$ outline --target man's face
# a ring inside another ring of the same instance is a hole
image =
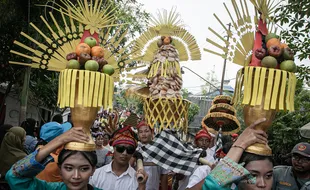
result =
[[[196,141],[197,145],[197,147],[204,149],[205,149],[209,148],[210,142],[210,140],[206,137],[202,137],[200,138]]]
[[[310,158],[304,156],[299,154],[293,154],[292,158],[292,162],[294,171],[303,173],[305,172],[309,172],[310,170]]]
[[[147,144],[151,142],[152,140],[152,135],[153,135],[151,130],[150,127],[146,126],[142,126],[138,129],[138,133],[139,139],[143,144]]]
[[[131,145],[125,144],[114,145],[114,152],[113,157],[114,155],[114,161],[118,164],[124,166],[129,164],[129,160],[130,160],[132,156],[135,151],[135,147]]]

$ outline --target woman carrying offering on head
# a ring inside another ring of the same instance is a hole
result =
[[[7,172],[6,179],[12,189],[35,189],[74,190],[88,190],[92,189],[97,190],[99,189],[88,184],[90,176],[94,173],[97,162],[97,157],[95,151],[79,151],[63,149],[60,153],[58,159],[58,163],[63,181],[64,182],[47,182],[36,178],[35,176],[44,169],[47,164],[54,159],[49,154],[59,147],[71,142],[75,142],[88,143],[89,138],[83,131],[83,129],[78,127],[74,127],[51,141],[46,145],[14,164],[12,168]]]
[[[258,189],[265,190],[271,190],[273,181],[273,162],[270,156],[265,156],[257,155],[245,152],[244,151],[246,148],[255,143],[260,143],[267,144],[267,134],[263,131],[254,129],[255,126],[265,121],[267,119],[260,119],[244,130],[243,132],[234,143],[231,148],[227,154],[203,181],[189,189],[194,190],[198,189],[209,190],[217,189],[226,190],[236,189],[243,190],[254,190]]]

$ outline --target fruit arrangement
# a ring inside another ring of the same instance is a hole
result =
[[[273,33],[270,33],[265,36],[265,40],[263,40],[263,44],[262,48],[259,48],[255,50],[255,57],[260,60],[261,60],[261,65],[262,67],[273,68],[284,70],[290,72],[296,72],[297,67],[295,63],[294,62],[294,53],[285,43],[281,43],[279,36]]]
[[[75,52],[74,52],[67,54],[66,58],[68,61],[66,69],[78,69],[92,71],[97,71],[110,75],[110,76],[114,74],[114,68],[110,65],[108,63],[104,58],[104,49],[100,46],[97,45],[97,41],[94,37],[90,36],[84,39],[84,41],[77,45]]]

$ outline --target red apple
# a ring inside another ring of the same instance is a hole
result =
[[[258,48],[260,49],[256,49],[255,52],[255,57],[260,60],[262,60],[266,55],[266,50],[263,48]]]
[[[272,45],[274,46],[270,46],[268,50],[268,54],[271,56],[276,57],[280,57],[282,53],[282,51],[281,47],[280,47],[276,45]]]

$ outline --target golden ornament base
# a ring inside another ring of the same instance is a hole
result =
[[[268,156],[272,156],[272,152],[271,148],[268,145],[264,144],[256,143],[248,147],[245,151],[245,152],[252,153],[257,155]]]
[[[80,151],[95,151],[96,147],[95,143],[91,140],[91,141],[92,142],[88,143],[72,142],[68,143],[65,145],[65,149]]]

